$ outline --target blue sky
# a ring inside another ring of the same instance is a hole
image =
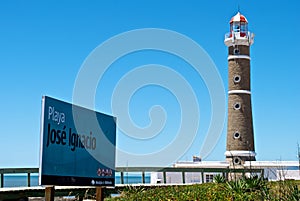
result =
[[[37,167],[39,162],[41,97],[46,94],[72,103],[74,84],[83,62],[96,47],[110,38],[127,31],[146,28],[156,28],[174,31],[184,35],[198,43],[208,54],[215,64],[227,92],[227,49],[224,43],[224,34],[229,31],[229,19],[236,14],[239,4],[241,13],[247,17],[250,31],[255,33],[255,41],[251,49],[251,84],[255,139],[257,160],[297,160],[297,143],[300,139],[300,86],[299,79],[300,25],[300,3],[296,0],[287,2],[279,1],[238,0],[215,1],[105,1],[0,1],[0,65],[1,71],[0,88],[1,92],[0,139],[1,152],[0,159],[0,167]],[[115,85],[124,75],[137,67],[154,63],[167,66],[183,76],[193,89],[199,104],[200,117],[199,129],[189,149],[180,156],[179,160],[191,160],[192,156],[199,154],[208,128],[211,116],[211,102],[206,84],[186,62],[175,56],[159,51],[146,50],[127,55],[116,61],[107,71],[99,83],[95,99],[95,110],[111,114],[115,113],[111,107],[111,98]],[[142,88],[131,97],[129,109],[131,119],[140,127],[145,127],[151,123],[148,116],[149,110],[153,105],[161,105],[166,113],[167,119],[164,130],[151,140],[132,139],[118,131],[118,148],[136,154],[146,154],[162,149],[175,138],[180,122],[180,104],[174,94],[162,87],[151,85]],[[224,160],[226,137],[226,121],[224,129],[216,146],[204,160]],[[118,165],[133,165],[138,162],[118,158]]]

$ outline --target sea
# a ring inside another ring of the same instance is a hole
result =
[[[4,175],[4,179],[3,186],[6,187],[26,187],[27,185],[27,174],[25,175],[20,175],[13,174],[9,175]],[[142,176],[138,175],[126,175],[126,172],[124,175],[124,184],[135,184],[142,183]],[[38,175],[32,174],[30,177],[30,186],[38,186]],[[121,177],[118,175],[116,175],[115,179],[115,183],[117,184],[121,184]],[[145,174],[145,183],[150,183],[150,175]]]

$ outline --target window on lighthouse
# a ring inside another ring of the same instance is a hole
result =
[[[248,31],[247,24],[248,23],[242,22],[241,21],[240,29],[241,27],[241,32],[244,33],[246,33]]]
[[[232,27],[234,32],[240,32],[240,22],[233,22]]]
[[[245,37],[248,31],[248,26],[246,22],[241,22],[237,21],[232,23],[230,28],[232,29],[230,30],[236,33],[240,33],[240,34],[241,37]]]
[[[247,23],[243,22],[241,22],[240,27],[240,33],[241,31],[240,36],[242,37],[246,36],[246,35],[248,31]]]

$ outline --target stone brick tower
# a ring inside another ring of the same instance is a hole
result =
[[[230,21],[230,32],[226,34],[224,43],[228,48],[228,79],[229,83],[228,98],[228,113],[227,136],[227,142],[225,155],[227,161],[229,161],[231,165],[243,165],[244,161],[254,161],[256,155],[254,145],[254,141],[252,117],[250,81],[250,47],[253,43],[254,35],[248,31],[248,22],[246,18],[238,12]]]

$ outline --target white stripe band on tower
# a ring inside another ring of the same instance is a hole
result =
[[[227,94],[247,94],[251,95],[251,92],[248,90],[231,90],[227,92],[229,93]]]
[[[229,157],[242,156],[247,157],[251,156],[252,157],[256,156],[256,153],[253,151],[247,151],[237,150],[233,150],[231,151],[227,151],[225,152],[225,156]]]
[[[229,55],[228,58],[228,60],[235,59],[246,59],[251,60],[250,56],[246,55]]]

